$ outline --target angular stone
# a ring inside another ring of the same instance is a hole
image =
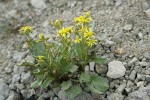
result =
[[[128,62],[128,66],[131,66],[137,61],[139,60],[135,57],[130,61]]]
[[[138,88],[140,89],[129,94],[127,98],[124,100],[137,100],[138,97],[138,100],[150,100],[150,85],[147,85],[149,86]]]
[[[89,63],[90,69],[90,71],[94,71],[95,63],[96,62],[91,62]]]
[[[122,83],[116,90],[117,93],[122,93],[126,86],[126,83]]]
[[[33,79],[33,77],[29,71],[28,73],[26,73],[22,76],[21,77],[21,82],[25,84],[31,83]]]
[[[131,80],[135,80],[136,72],[134,69],[129,76],[130,81]]]
[[[4,95],[2,96],[7,97],[9,94],[10,90],[8,85],[4,83],[0,83],[0,95]]]
[[[108,94],[107,99],[110,100],[123,100],[124,98],[124,96],[119,93],[113,93],[109,95]]]

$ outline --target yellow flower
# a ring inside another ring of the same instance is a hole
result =
[[[93,32],[91,31],[87,31],[89,32],[84,33],[84,38],[90,38],[93,34]]]
[[[77,24],[81,23],[85,24],[83,23],[88,23],[92,21],[92,17],[91,19],[90,14],[89,12],[85,12],[87,13],[83,16],[80,16],[76,18],[74,18],[74,22],[78,23]]]
[[[38,60],[43,60],[44,58],[44,56],[38,56]]]
[[[51,25],[52,25],[58,28],[59,30],[63,24],[63,22],[60,18],[60,20],[56,20],[56,21],[51,23]]]
[[[40,33],[42,34],[39,34],[39,39],[35,41],[38,42],[43,42],[41,41],[45,40],[44,34]]]
[[[44,39],[44,34],[39,34],[39,39],[42,40]]]
[[[80,38],[77,36],[74,42],[76,43],[80,43],[81,42],[81,38]]]
[[[30,26],[24,26],[26,27],[20,27],[22,28],[18,31],[22,34],[29,35],[33,30],[34,29]]]
[[[97,40],[89,39],[87,40],[87,44],[90,48],[91,47],[96,44],[97,44]]]
[[[68,27],[66,28],[62,27],[64,28],[60,29],[57,35],[58,36],[62,36],[60,37],[66,38],[67,34],[71,33],[72,29],[72,27]]]

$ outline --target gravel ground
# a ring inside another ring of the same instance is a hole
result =
[[[150,100],[150,0],[0,0],[0,58],[0,100],[67,100],[62,96],[63,92],[60,88],[55,88],[52,90],[47,91],[43,91],[37,96],[35,96],[34,90],[30,88],[30,84],[33,80],[33,76],[29,73],[31,72],[26,68],[17,66],[17,63],[25,59],[32,62],[34,60],[30,55],[29,51],[25,48],[26,46],[24,37],[19,35],[18,31],[19,27],[27,25],[33,26],[36,30],[32,34],[32,38],[36,37],[39,33],[43,33],[52,37],[54,36],[54,30],[49,24],[49,22],[58,19],[62,18],[66,23],[66,25],[71,24],[74,17],[76,17],[86,11],[90,11],[93,18],[94,17],[97,34],[98,39],[101,40],[101,44],[98,45],[98,54],[104,57],[108,58],[108,64],[99,66],[95,64],[90,64],[88,68],[100,75],[108,78],[109,82],[110,88],[105,94],[99,95],[92,93],[84,92],[84,98],[79,96],[76,100],[138,100]]]

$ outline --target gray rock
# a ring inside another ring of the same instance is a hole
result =
[[[35,60],[33,56],[29,55],[24,59],[27,63],[28,62],[34,64]]]
[[[110,100],[123,100],[124,98],[124,96],[119,93],[113,93],[109,95],[108,94],[107,99]]]
[[[54,97],[54,99],[52,100],[59,100],[59,98],[58,97]]]
[[[136,66],[135,65],[134,70],[139,73],[142,71],[142,67],[140,66]]]
[[[53,88],[53,91],[57,96],[59,91],[60,93],[60,87],[55,87],[57,88]],[[62,91],[61,90],[61,92],[62,92]]]
[[[14,52],[13,57],[14,60],[18,62],[22,60],[27,54],[27,52]]]
[[[148,75],[150,75],[150,68],[149,68],[144,72]]]
[[[132,30],[133,26],[132,24],[127,24],[122,28],[127,31],[128,31]]]
[[[46,9],[47,6],[44,0],[30,0],[31,5],[35,8],[38,9],[42,10]]]
[[[95,69],[98,74],[105,74],[107,71],[107,67],[103,65],[97,65],[96,63]]]
[[[89,63],[90,71],[94,71],[95,63],[96,62],[91,62]]]
[[[125,90],[128,94],[129,93],[131,92],[131,88],[125,88]]]
[[[146,10],[145,11],[145,12],[148,18],[150,18],[150,8]]]
[[[67,100],[66,95],[65,97],[65,92],[62,90],[61,89],[58,93],[58,95],[59,99],[63,100]]]
[[[4,83],[0,83],[0,95],[4,95],[2,96],[7,97],[9,94],[10,90],[8,85]]]
[[[10,95],[9,96],[6,100],[20,100],[20,96],[16,93],[11,91]]]
[[[139,62],[140,66],[149,66],[149,62],[140,62],[140,64]]]
[[[84,92],[82,93],[75,98],[74,100],[94,100],[93,97],[88,93]]]
[[[11,90],[16,90],[17,88],[16,84],[10,84],[9,87]]]
[[[0,96],[0,100],[5,100],[5,98],[1,93]]]
[[[124,100],[150,100],[150,84],[149,86],[138,88],[140,89],[129,94],[127,98]]]
[[[148,4],[147,0],[143,0],[142,5],[143,10],[147,10],[149,8],[149,4]]]
[[[105,2],[107,6],[115,4],[114,3],[114,1],[112,0],[105,0]]]
[[[106,41],[103,45],[106,47],[110,47],[114,45],[115,43],[113,41],[107,40]]]
[[[127,88],[131,88],[135,85],[134,84],[132,81],[128,80],[127,84]]]
[[[131,80],[135,80],[136,72],[134,69],[129,76],[130,81]]]
[[[27,98],[29,98],[36,93],[35,92],[33,89],[29,89],[31,90],[28,90]]]
[[[21,82],[25,84],[31,83],[33,79],[33,75],[32,77],[30,72],[27,72],[29,73],[25,73],[22,77],[21,75]]]
[[[113,61],[109,63],[108,66],[108,70],[107,75],[109,78],[113,78],[114,79],[119,78],[125,75],[126,69],[122,63],[123,62],[117,61]]]
[[[135,57],[130,61],[128,62],[128,66],[132,66],[134,63],[138,61],[139,60]]]
[[[36,100],[45,100],[43,96],[41,96]]]
[[[146,76],[142,74],[139,74],[138,72],[137,77],[138,80],[143,80],[143,82],[146,78]]]
[[[146,75],[146,81],[149,82],[150,82],[150,76],[148,75]]]
[[[147,59],[150,59],[150,53],[146,52],[142,55]]]
[[[24,98],[27,98],[28,92],[28,90],[24,89],[26,90],[21,90],[21,93]]]
[[[116,6],[118,6],[122,5],[123,1],[124,0],[116,0]]]
[[[137,87],[144,87],[144,81],[141,81],[136,83],[137,85]]]
[[[143,35],[141,32],[139,33],[138,34],[139,39],[143,39]]]
[[[14,74],[12,78],[12,83],[14,83],[19,82],[21,77],[20,78],[20,74]]]
[[[24,89],[26,87],[22,84],[16,84],[17,88],[20,90]]]
[[[12,71],[12,69],[8,67],[7,67],[3,70],[5,70],[6,74],[10,74]]]
[[[15,65],[13,69],[13,72],[17,74],[20,74],[25,71],[25,67],[22,67]]]
[[[84,70],[85,72],[89,72],[90,70],[88,65],[86,66],[85,66]]]
[[[122,93],[126,86],[126,83],[122,83],[116,90],[117,93]]]

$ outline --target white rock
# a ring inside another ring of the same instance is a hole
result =
[[[133,27],[133,25],[131,24],[127,24],[122,28],[125,30],[130,31]]]
[[[95,63],[96,62],[91,62],[89,63],[90,69],[90,71],[94,71]]]
[[[89,65],[85,66],[84,70],[85,72],[89,72],[90,70],[89,71],[89,66],[87,66]]]
[[[113,78],[114,79],[119,78],[125,75],[126,69],[122,63],[123,62],[117,61],[113,61],[109,63],[108,66],[108,70],[107,75],[109,78]]]
[[[145,12],[148,18],[149,17],[150,19],[150,9],[147,9]]]
[[[46,4],[44,0],[30,0],[31,5],[35,8],[42,10],[46,9],[47,5],[46,7]]]
[[[135,84],[137,84],[137,88],[138,87],[144,86],[144,81],[141,81]]]
[[[123,1],[124,0],[116,0],[116,6],[118,6],[122,5]]]
[[[7,67],[3,70],[5,70],[6,74],[8,74],[12,72],[12,69],[8,67]]]

